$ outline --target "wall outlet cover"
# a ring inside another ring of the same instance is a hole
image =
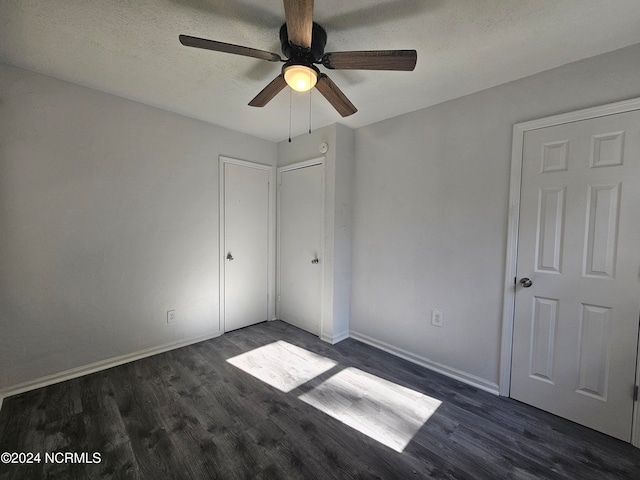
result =
[[[443,314],[442,310],[438,309],[432,309],[431,316],[431,321],[432,325],[439,327],[443,327]]]

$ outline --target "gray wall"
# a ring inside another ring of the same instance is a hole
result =
[[[481,92],[356,130],[353,223],[351,301],[351,330],[433,362],[483,380],[486,387],[497,386],[498,382],[512,133],[514,123],[640,96],[640,44],[535,75]],[[444,326],[440,328],[430,325],[431,308],[441,308],[444,312]]]
[[[218,155],[276,165],[276,144],[37,74],[0,64],[0,389],[76,367],[125,354],[213,334],[219,332],[218,289]],[[166,325],[166,310],[176,309],[177,323]]]

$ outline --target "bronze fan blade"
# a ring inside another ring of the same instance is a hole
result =
[[[417,52],[414,50],[381,50],[379,51],[360,51],[336,52],[326,53],[323,57],[321,61],[325,68],[334,69],[384,70],[405,71],[412,71],[415,67],[417,60]]]
[[[246,56],[274,62],[281,62],[282,60],[280,56],[274,53],[242,46],[231,44],[185,35],[179,35],[179,39],[182,44],[186,46],[234,54]]]
[[[313,8],[314,4],[313,0],[284,0],[285,17],[289,42],[305,49],[310,49],[312,44],[313,12]]]
[[[325,74],[321,73],[316,85],[316,87],[320,92],[338,112],[342,117],[346,117],[357,112],[357,109],[331,79]]]
[[[280,74],[263,89],[249,104],[250,106],[259,107],[263,107],[271,100],[287,85],[283,74]]]

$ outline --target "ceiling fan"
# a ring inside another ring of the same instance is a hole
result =
[[[418,53],[414,50],[396,50],[324,52],[327,39],[327,35],[324,29],[313,21],[313,0],[284,0],[285,22],[280,29],[280,39],[285,61],[277,53],[185,35],[179,35],[180,42],[186,46],[246,56],[274,62],[284,62],[281,73],[264,88],[248,105],[256,107],[263,107],[271,100],[288,84],[294,90],[305,92],[315,87],[343,117],[353,114],[357,109],[331,79],[319,70],[316,64],[332,69],[412,71],[415,67]]]

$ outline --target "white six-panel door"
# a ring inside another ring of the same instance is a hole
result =
[[[321,294],[323,269],[322,246],[323,192],[323,164],[316,161],[278,169],[278,318],[314,334],[319,336],[321,317]]]
[[[224,158],[221,161],[221,309],[224,331],[230,331],[264,321],[269,319],[269,282],[270,192],[270,178],[272,167]]]
[[[517,251],[517,276],[511,376],[511,397],[626,441],[630,441],[631,433],[640,305],[640,110],[526,131],[524,135],[519,229]]]

